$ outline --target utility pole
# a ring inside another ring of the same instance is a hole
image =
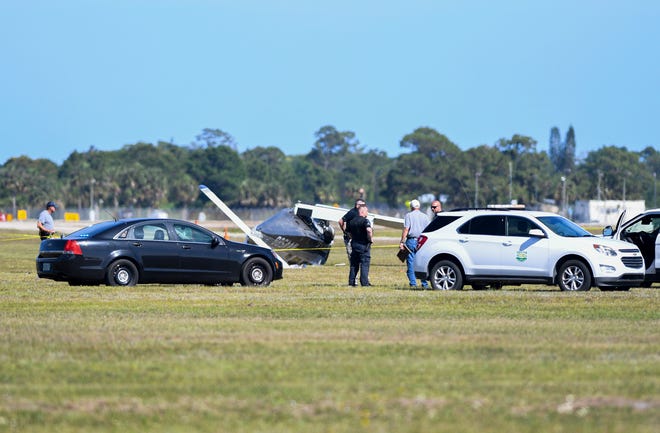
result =
[[[513,162],[509,161],[509,204],[511,204],[513,203],[512,194],[512,163]]]
[[[476,208],[478,208],[478,196],[479,182],[479,178],[481,174],[482,173],[478,171],[476,172],[475,173],[475,187],[474,206]]]
[[[89,220],[93,222],[95,221],[94,202],[94,185],[97,181],[93,178],[91,178],[90,183],[90,203]]]
[[[562,188],[562,215],[566,217],[566,178],[565,176],[561,176]]]
[[[657,189],[656,185],[657,185],[656,173],[654,170],[653,175],[654,187],[653,202],[653,206],[654,208],[657,207],[656,193]]]

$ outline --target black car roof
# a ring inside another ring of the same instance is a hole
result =
[[[133,224],[147,222],[179,222],[188,223],[187,221],[175,219],[151,218],[127,218],[111,221],[103,221],[81,229],[69,235],[71,237],[89,237],[116,228],[123,228]]]

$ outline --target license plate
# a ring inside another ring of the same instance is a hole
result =
[[[51,269],[51,264],[49,263],[44,263],[42,267],[42,270],[45,271],[50,271]]]

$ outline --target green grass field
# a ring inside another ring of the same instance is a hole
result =
[[[561,293],[556,287],[536,286],[505,287],[497,291],[434,292],[408,290],[403,265],[396,260],[394,248],[377,239],[373,253],[371,277],[374,288],[348,288],[344,248],[334,248],[327,266],[285,270],[284,278],[267,288],[213,287],[194,285],[144,285],[130,288],[80,287],[37,279],[34,262],[39,241],[16,232],[0,230],[0,432],[471,432],[657,432],[660,427],[660,292],[657,287],[620,292]]]

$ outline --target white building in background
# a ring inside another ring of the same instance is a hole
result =
[[[625,209],[629,218],[630,217],[645,211],[645,200],[581,200],[574,203],[573,220],[579,223],[597,224],[604,226],[610,225],[614,226],[617,222],[619,217]]]

